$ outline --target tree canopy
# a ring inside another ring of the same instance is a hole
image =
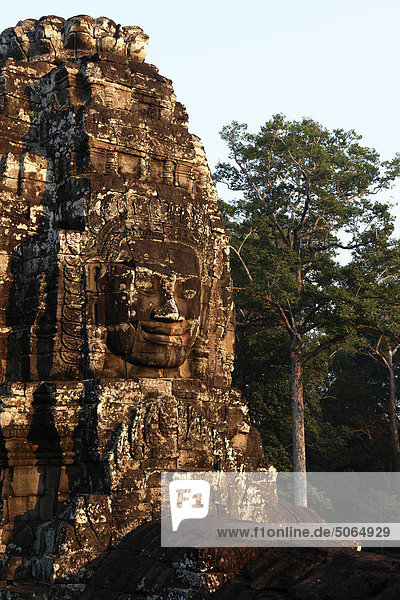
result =
[[[361,137],[354,132],[337,129],[330,131],[313,120],[289,121],[282,115],[274,115],[256,134],[248,133],[246,125],[234,122],[223,128],[221,134],[229,148],[229,161],[217,165],[215,178],[240,194],[232,206],[225,205],[236,272],[236,285],[239,302],[239,321],[250,323],[254,318],[264,320],[272,317],[287,337],[287,355],[291,370],[294,469],[305,471],[303,376],[304,364],[344,339],[354,331],[358,313],[353,289],[349,285],[349,268],[345,269],[340,258],[340,251],[373,252],[383,248],[393,230],[393,218],[386,203],[379,200],[378,192],[390,188],[399,172],[399,155],[391,161],[382,162],[376,150],[360,145]]]

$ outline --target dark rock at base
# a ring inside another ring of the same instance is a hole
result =
[[[37,600],[71,600],[78,598],[85,600],[208,600],[397,600],[400,596],[400,560],[369,553],[346,549],[288,548],[255,549],[245,548],[204,549],[186,548],[161,548],[159,523],[153,522],[144,525],[120,540],[110,549],[78,571],[72,578],[58,580],[50,586],[32,587],[16,592],[9,588],[0,593],[0,598],[15,600],[30,598]]]
[[[400,560],[384,557],[376,554],[359,552],[352,550],[302,548],[294,549],[276,549],[265,550],[259,557],[250,560],[241,574],[220,588],[213,596],[216,600],[267,600],[275,598],[279,600],[362,600],[366,599],[381,600],[394,600],[400,598]]]

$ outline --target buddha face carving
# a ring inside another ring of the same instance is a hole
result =
[[[188,356],[198,333],[201,301],[201,284],[199,259],[193,248],[184,244],[145,239],[136,241],[122,249],[117,260],[110,265],[104,278],[105,290],[105,316],[107,332],[107,346],[112,353],[121,356],[126,362],[136,365],[159,368],[173,368],[181,366]]]

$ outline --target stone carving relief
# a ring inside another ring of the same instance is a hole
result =
[[[201,287],[199,258],[194,249],[179,243],[167,243],[154,240],[144,240],[136,239],[129,248],[122,248],[116,261],[110,264],[102,281],[104,286],[105,321],[107,330],[107,346],[113,354],[123,357],[128,364],[159,369],[178,368],[185,362],[198,334],[201,303]]]
[[[161,470],[241,469],[263,465],[260,437],[250,425],[248,411],[239,393],[230,389],[234,331],[228,243],[204,151],[198,138],[189,133],[187,112],[176,99],[171,82],[144,61],[148,38],[139,27],[121,27],[109,19],[80,15],[67,20],[54,16],[25,20],[0,34],[0,459],[3,511],[0,549],[3,554],[3,579],[52,582],[81,568],[134,528],[159,514],[159,474]]]
[[[30,19],[20,21],[16,27],[6,29],[0,36],[0,58],[6,58],[11,57],[18,61],[32,60],[36,57],[46,55],[52,58],[73,58],[79,55],[87,55],[88,53],[111,54],[128,57],[136,61],[143,62],[147,53],[148,37],[140,27],[133,26],[121,27],[112,20],[105,17],[94,19],[87,15],[79,15],[66,20],[56,16],[46,16],[38,20]]]
[[[13,329],[8,339],[7,378],[12,380],[77,379],[88,376],[129,377],[138,375],[184,377],[211,375],[229,381],[232,364],[232,301],[228,262],[228,249],[204,152],[197,138],[187,132],[186,114],[174,97],[170,82],[158,75],[154,67],[139,67],[145,55],[137,48],[148,39],[138,27],[121,28],[106,18],[97,19],[81,16],[64,21],[56,17],[25,21],[0,36],[4,66],[3,73],[6,105],[14,111],[7,90],[21,80],[17,95],[24,107],[23,130],[17,132],[15,158],[18,162],[16,195],[20,204],[27,203],[29,215],[35,210],[35,219],[25,218],[26,239],[14,249],[11,259],[12,269],[18,264],[11,285],[11,296],[15,299],[8,308],[6,326]],[[154,271],[153,283],[159,286],[157,294],[144,293],[144,275],[146,267]],[[170,313],[178,320],[169,324],[156,318],[165,303],[176,305]],[[128,296],[132,312],[137,301],[147,325],[142,326],[123,302]],[[127,280],[127,295],[116,285],[119,276]],[[35,282],[27,297],[23,282],[31,277]],[[5,175],[11,168],[8,152],[3,153]],[[35,204],[29,196],[29,186],[36,182]],[[39,294],[42,299],[42,318],[38,316]],[[143,75],[152,84],[143,89]],[[52,255],[52,275],[46,271]],[[43,161],[40,172],[36,168],[38,157]],[[111,307],[111,300],[119,301],[120,307]],[[185,277],[193,289],[184,289]],[[44,346],[35,336],[48,340]],[[68,61],[54,66],[55,59]],[[86,60],[79,59],[79,52],[85,53]],[[144,315],[146,297],[149,311]],[[88,62],[87,53],[95,53]]]

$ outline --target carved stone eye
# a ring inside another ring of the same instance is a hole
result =
[[[199,282],[194,278],[190,278],[185,281],[182,281],[178,283],[176,290],[177,297],[181,298],[187,301],[193,300],[198,294],[199,290]]]
[[[136,289],[141,293],[151,295],[156,293],[159,289],[160,285],[159,278],[155,274],[148,272],[144,272],[140,271],[136,273],[135,284]]]

